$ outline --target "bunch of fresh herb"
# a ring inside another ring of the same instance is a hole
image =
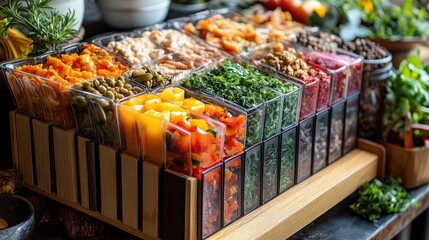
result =
[[[359,198],[349,207],[357,214],[373,222],[376,222],[382,214],[398,213],[407,210],[411,206],[416,206],[416,203],[412,201],[410,196],[402,186],[402,180],[389,177],[383,184],[380,180],[376,179],[369,183],[365,183],[359,187],[358,194],[359,192]]]
[[[73,27],[77,20],[76,20],[74,11],[69,10],[66,15],[62,15],[48,4],[52,1],[50,0],[6,0],[4,5],[0,5],[0,19],[7,19],[7,22],[1,26],[1,34],[6,37],[7,35],[7,29],[14,28],[22,31],[25,35],[33,40],[33,53],[41,53],[50,50],[55,50],[57,46],[70,40],[78,36],[78,32]]]
[[[406,59],[402,61],[399,68],[387,81],[387,93],[385,99],[385,111],[383,123],[385,128],[384,133],[384,140],[393,143],[400,145],[404,142],[405,147],[413,147],[417,145],[421,146],[425,145],[424,141],[429,135],[429,131],[423,126],[429,126],[429,64],[424,64],[421,60],[418,54],[412,54]],[[413,133],[410,137],[408,133]],[[414,145],[413,140],[417,142]]]

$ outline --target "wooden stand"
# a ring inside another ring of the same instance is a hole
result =
[[[119,155],[118,151],[107,146],[97,145],[94,141],[76,136],[75,130],[62,130],[31,119],[15,112],[10,112],[14,167],[23,174],[26,187],[45,196],[92,216],[141,238],[148,239],[197,239],[197,179],[168,170],[163,171],[163,178],[160,180],[160,167],[148,162],[142,162],[126,154]],[[367,141],[359,140],[358,145],[361,149],[356,149],[326,168],[283,193],[259,208],[214,234],[208,239],[284,239],[292,235],[352,193],[363,183],[378,176],[381,180],[384,176],[384,166],[385,152],[382,146]],[[159,204],[163,205],[162,237],[160,231]],[[49,150],[45,144],[46,139],[49,139]],[[55,166],[50,165],[52,157]]]
[[[79,202],[78,201],[78,186],[77,171],[76,150],[75,137],[76,133],[75,130],[64,130],[53,126],[53,136],[52,141],[54,153],[54,157],[56,178],[56,192],[58,196],[75,203]]]
[[[139,173],[138,159],[135,158],[127,154],[121,154],[121,173],[122,199],[122,209],[123,223],[128,225],[134,228],[138,229],[138,220],[139,212],[138,214],[139,205],[138,207],[139,201],[139,186],[138,171]]]
[[[102,199],[101,206],[101,213],[106,216],[112,219],[118,219],[118,194],[117,187],[118,189],[117,180],[117,152],[115,149],[102,145],[99,146],[100,168],[100,198]]]
[[[31,121],[30,117],[17,113],[15,115],[16,138],[16,142],[18,161],[18,168],[23,176],[24,182],[30,185],[34,185],[34,176],[33,172],[34,166],[33,167],[32,144],[32,140]]]
[[[37,185],[40,189],[50,193],[52,188],[51,183],[51,166],[53,159],[51,155],[50,144],[50,137],[51,131],[50,125],[35,119],[32,120],[34,142],[34,152],[36,171],[37,181]]]
[[[162,239],[168,240],[169,239],[197,239],[197,193],[198,183],[197,179],[183,174],[172,171],[168,169],[164,171],[164,184],[163,191],[164,199],[163,204],[164,208],[163,225],[163,234]]]
[[[142,229],[144,233],[154,238],[158,238],[159,234],[159,189],[160,173],[160,169],[158,166],[148,162],[143,162],[143,178],[142,176],[143,184],[143,198],[142,217],[143,215],[142,224],[143,224]]]
[[[321,171],[283,193],[264,205],[257,209],[213,235],[208,239],[286,239],[314,220],[335,205],[352,193],[363,183],[371,180],[377,176],[377,155],[365,151],[360,149],[355,149],[347,155]]]
[[[87,146],[90,141],[89,139],[79,136],[77,138],[78,160],[79,172],[78,170],[79,175],[79,179],[80,199],[80,204],[84,207],[88,208],[88,210],[90,206],[89,201],[89,189],[88,168],[88,150]]]
[[[119,155],[117,151],[107,146],[100,146],[92,140],[76,135],[76,129],[65,130],[54,127],[16,112],[10,112],[11,141],[12,145],[14,168],[23,174],[26,187],[33,191],[115,226],[138,237],[146,239],[159,239],[159,197],[160,167],[144,162],[125,154]]]

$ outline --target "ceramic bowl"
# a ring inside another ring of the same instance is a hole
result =
[[[141,8],[128,8],[122,9],[106,7],[105,5],[99,4],[99,9],[103,19],[105,23],[112,27],[122,29],[129,29],[142,27],[161,22],[165,19],[168,13],[170,2],[170,0],[154,5],[150,6]]]
[[[169,1],[170,0],[97,0],[97,4],[103,8],[128,9],[141,9],[143,10],[147,7],[153,6],[159,4]]]

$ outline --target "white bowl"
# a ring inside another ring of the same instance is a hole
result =
[[[127,9],[143,9],[143,8],[159,4],[170,1],[171,0],[98,0],[96,3],[104,8]]]
[[[143,27],[157,23],[162,22],[166,17],[168,13],[170,2],[170,0],[156,5],[143,8],[135,9],[132,8],[122,9],[109,8],[99,4],[99,9],[103,19],[105,23],[115,28],[126,29],[138,28]]]

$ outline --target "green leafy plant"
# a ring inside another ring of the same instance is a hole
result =
[[[33,40],[33,53],[41,53],[47,50],[55,50],[59,45],[77,37],[79,33],[73,27],[77,20],[76,20],[74,11],[69,10],[66,15],[61,15],[48,4],[52,1],[50,0],[6,0],[4,5],[0,6],[0,19],[6,19],[7,21],[0,28],[2,36],[7,36],[7,28],[13,28],[18,29],[24,33],[25,35]]]
[[[350,207],[354,212],[370,221],[375,222],[384,214],[397,213],[405,211],[411,206],[416,206],[417,203],[413,201],[410,196],[402,186],[402,180],[389,177],[384,183],[375,178],[372,182],[366,183],[360,186],[358,191],[359,197]]]
[[[383,135],[384,141],[392,143],[410,148],[416,146],[423,146],[429,136],[429,65],[422,62],[418,54],[412,54],[406,59],[402,61],[399,68],[387,81],[385,104],[385,112],[383,121],[385,130]]]
[[[324,18],[314,14],[310,19],[310,23],[318,25],[328,31],[336,33],[346,40],[352,40],[358,37],[363,38],[380,38],[384,39],[395,40],[407,37],[429,37],[429,19],[427,13],[427,9],[419,5],[418,1],[410,0],[406,0],[400,5],[396,5],[387,0],[365,0],[353,1],[339,0],[329,1],[321,0],[330,6],[328,13]]]

